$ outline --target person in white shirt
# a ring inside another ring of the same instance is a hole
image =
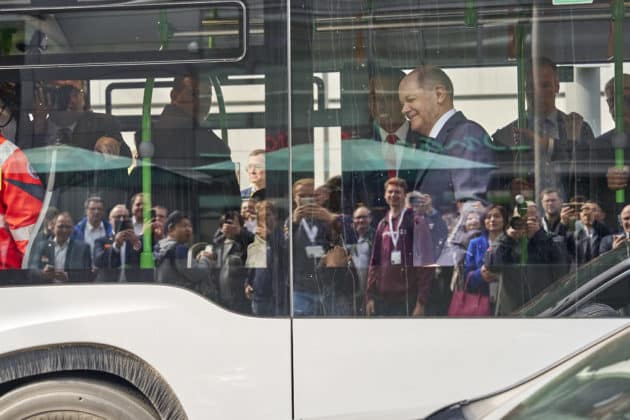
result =
[[[409,123],[401,112],[401,106],[398,96],[398,88],[400,81],[406,76],[402,70],[381,68],[371,75],[368,84],[368,107],[372,123],[371,130],[365,134],[380,145],[380,153],[382,157],[381,168],[371,168],[373,162],[355,161],[352,169],[344,168],[342,193],[343,197],[343,212],[350,215],[360,204],[369,207],[375,220],[379,220],[384,216],[388,208],[384,198],[384,184],[390,177],[399,177],[405,180],[409,185],[413,185],[417,174],[417,168],[403,165],[403,160],[408,158],[409,152],[420,147],[421,143],[421,136],[410,129]],[[357,133],[351,134],[351,138],[361,136]],[[373,145],[378,150],[379,146]]]
[[[144,229],[143,218],[143,193],[137,193],[132,196],[130,203],[130,206],[132,215],[132,219],[133,227],[135,234],[139,236],[143,234]]]
[[[360,206],[355,211],[353,215],[353,230],[357,242],[350,245],[351,250],[350,254],[355,268],[359,277],[359,289],[357,295],[362,298],[364,296],[367,279],[367,275],[369,267],[369,261],[371,256],[374,233],[375,232],[372,226],[372,216],[370,210],[364,206]],[[361,308],[363,305],[359,305]]]
[[[109,220],[114,228],[114,234],[108,237],[99,238],[95,243],[94,260],[94,265],[99,271],[97,276],[99,280],[104,280],[110,274],[101,269],[121,269],[116,278],[120,281],[125,281],[125,268],[140,268],[140,255],[142,247],[142,237],[136,235],[132,227],[128,210],[124,204],[118,204],[111,209],[109,216]]]
[[[573,234],[575,245],[576,258],[578,265],[583,264],[598,256],[600,252],[600,244],[603,239],[611,233],[606,226],[596,220],[595,217],[597,203],[590,201],[585,201],[582,205],[579,215],[579,219],[582,225],[581,229]]]
[[[625,205],[619,215],[619,222],[621,226],[621,230],[616,234],[607,236],[601,241],[599,252],[601,254],[624,245],[627,247],[630,246],[630,205]]]
[[[91,273],[91,263],[90,250],[87,244],[79,240],[75,240],[70,237],[73,230],[73,222],[69,212],[61,212],[56,218],[53,227],[53,238],[40,244],[34,252],[34,258],[32,259],[31,268],[40,270],[41,274],[44,279],[57,281],[68,281],[70,271],[78,271],[81,278],[89,280]]]
[[[110,223],[104,219],[105,205],[104,201],[101,197],[95,196],[87,198],[84,204],[85,212],[85,217],[75,226],[71,236],[73,240],[79,240],[84,242],[89,246],[91,255],[93,255],[95,241],[99,238],[110,236],[112,233],[112,227]]]
[[[241,191],[241,199],[247,199],[251,198],[256,201],[260,201],[265,199],[266,178],[265,163],[265,150],[261,149],[255,149],[248,155],[247,171],[249,178],[250,185]]]

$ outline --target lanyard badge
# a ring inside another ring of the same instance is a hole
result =
[[[392,242],[394,248],[391,253],[390,258],[391,265],[398,265],[402,264],[402,255],[400,250],[398,250],[398,242],[400,238],[400,227],[404,218],[405,213],[407,209],[405,207],[400,215],[397,228],[394,231],[393,222],[393,218],[390,210],[389,217],[389,227],[390,235]]]

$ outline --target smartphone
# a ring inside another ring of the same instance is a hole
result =
[[[126,219],[120,220],[120,219],[116,221],[115,230],[117,232],[121,232],[121,231],[133,229],[133,227],[132,223],[130,219]]]
[[[514,216],[510,219],[509,223],[510,227],[516,230],[522,230],[527,228],[527,219],[519,216]]]
[[[150,218],[151,222],[154,222],[156,218],[156,213],[155,209],[151,209],[150,212]]]
[[[568,202],[562,204],[562,207],[569,207],[573,209],[576,213],[578,213],[582,210],[581,209],[583,203],[579,202]]]
[[[310,205],[315,204],[315,198],[313,197],[305,197],[301,199],[301,204],[304,205]]]

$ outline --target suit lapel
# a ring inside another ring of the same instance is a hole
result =
[[[49,240],[49,241],[46,246],[44,252],[46,256],[47,260],[44,265],[47,264],[54,266],[55,264],[55,243],[53,240]]]
[[[460,110],[448,119],[446,123],[441,130],[436,139],[432,140],[443,149],[450,136],[451,131],[464,119],[464,117]],[[418,170],[416,181],[414,185],[414,190],[421,190],[421,186],[424,179],[428,173],[431,164],[440,153],[434,152],[430,154],[425,162],[425,168]]]
[[[64,270],[66,270],[66,271],[70,269],[70,263],[72,258],[73,246],[74,242],[73,240],[69,240],[66,256],[64,264]]]

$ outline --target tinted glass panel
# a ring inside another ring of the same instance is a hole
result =
[[[201,47],[192,56],[231,61],[244,51],[243,37],[237,26],[244,22],[245,8],[226,2],[215,5],[145,8],[121,15],[123,9],[80,9],[50,14],[63,30],[73,53],[65,56],[61,44],[52,44],[47,57],[73,69],[47,65],[32,71],[0,70],[0,142],[1,188],[0,275],[2,285],[138,282],[173,285],[193,290],[229,310],[259,316],[286,316],[288,312],[287,256],[282,222],[287,215],[288,163],[286,155],[266,164],[266,151],[281,147],[270,139],[286,139],[286,52],[280,47],[268,53],[278,36],[274,28],[281,28],[283,4],[270,2],[264,12],[257,8],[256,44],[240,62],[191,64],[179,59],[193,40]],[[105,43],[93,26],[123,16],[132,20]],[[120,66],[119,57],[139,58],[139,49],[169,61],[160,65]],[[98,53],[99,59],[108,60],[106,70],[82,66],[83,52]],[[165,19],[169,22],[166,52],[161,51],[160,26],[154,23]],[[213,20],[229,20],[234,33],[216,33]],[[126,31],[138,31],[134,42],[125,43]],[[205,33],[187,37],[180,32],[190,29]],[[139,17],[147,20],[134,26],[132,21]]]
[[[616,22],[629,23],[622,13],[613,15],[608,1],[576,6],[551,6],[551,2],[457,1],[432,2],[343,3],[323,1],[313,5],[313,13],[300,11],[301,21],[293,23],[293,196],[294,313],[305,316],[479,316],[588,315],[578,309],[594,304],[606,306],[606,316],[625,315],[630,296],[626,283],[612,276],[589,281],[623,261],[622,249],[628,246],[630,207],[626,208],[628,178],[627,111],[630,107],[619,90],[617,109],[623,108],[614,134],[614,74],[625,90],[630,84],[625,58],[628,53],[628,33],[615,27]],[[308,90],[313,76],[321,79],[320,88]],[[559,311],[549,310],[561,301],[572,302]]]
[[[117,63],[162,62],[168,60],[203,61],[235,61],[245,56],[246,39],[245,24],[245,10],[242,4],[234,2],[210,3],[202,7],[163,7],[134,6],[82,9],[62,8],[15,13],[4,12],[0,23],[3,33],[2,57],[0,66],[23,65],[47,65],[51,64],[72,65],[100,63],[110,65]]]

